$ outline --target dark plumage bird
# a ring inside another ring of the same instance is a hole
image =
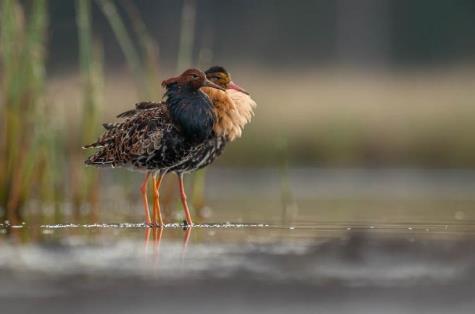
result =
[[[203,87],[201,89],[210,99],[213,104],[213,109],[216,119],[213,129],[215,133],[198,148],[190,159],[183,163],[178,164],[169,170],[177,173],[180,178],[185,173],[192,172],[204,168],[213,162],[224,150],[226,144],[241,136],[244,125],[248,123],[252,117],[256,104],[245,90],[231,80],[230,74],[221,66],[214,66],[205,71],[207,78],[214,83],[222,87],[225,91]]]
[[[147,224],[151,223],[146,192],[146,188],[149,175],[153,172],[154,192],[153,222],[163,225],[159,207],[158,192],[162,178],[168,172],[182,164],[189,162],[215,134],[214,128],[217,118],[210,98],[199,89],[205,87],[220,90],[224,88],[208,80],[203,72],[196,69],[189,69],[179,76],[163,81],[162,85],[166,88],[165,101],[159,103],[143,102],[136,105],[136,109],[122,113],[118,117],[126,119],[120,123],[104,124],[106,131],[96,142],[84,147],[100,149],[85,161],[86,164],[101,167],[124,167],[147,173],[145,179],[141,187]],[[183,177],[180,172],[179,184],[187,225],[193,225],[186,200],[186,196],[183,185]]]

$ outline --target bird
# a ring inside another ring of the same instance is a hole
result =
[[[251,120],[256,103],[250,96],[248,92],[232,81],[229,73],[222,66],[214,66],[205,71],[207,79],[223,88],[217,89],[202,86],[201,91],[207,95],[213,104],[213,109],[216,119],[213,128],[213,134],[201,145],[193,152],[193,156],[186,161],[178,164],[167,170],[170,172],[175,172],[179,178],[181,199],[186,214],[189,210],[186,199],[186,195],[183,190],[183,186],[184,174],[193,172],[209,165],[224,151],[225,145],[229,142],[241,137],[244,126]]]
[[[163,226],[163,220],[161,216],[158,191],[164,175],[174,168],[192,159],[205,143],[214,136],[214,126],[217,120],[211,99],[199,88],[210,88],[224,91],[226,89],[207,79],[205,73],[197,69],[192,68],[185,71],[180,75],[163,81],[162,85],[166,90],[163,102],[143,102],[136,104],[135,109],[119,114],[117,118],[123,118],[121,122],[103,124],[105,131],[94,143],[83,146],[84,149],[95,148],[99,150],[85,160],[85,164],[98,167],[122,167],[136,171],[145,172],[145,178],[140,188],[144,205],[146,224],[151,225]],[[193,224],[187,203],[183,183],[183,177],[181,176],[179,182],[180,193],[184,208],[187,226]],[[150,215],[147,196],[147,184],[152,173],[154,194],[153,217],[153,225]]]
[[[216,118],[213,128],[214,132],[214,136],[210,137],[199,149],[195,151],[193,157],[186,162],[176,165],[169,170],[177,173],[181,180],[184,174],[204,168],[213,162],[217,157],[221,155],[227,143],[241,137],[243,128],[253,117],[253,111],[257,106],[255,101],[251,98],[249,93],[231,80],[231,75],[223,66],[213,66],[205,71],[206,77],[212,82],[222,87],[224,90],[202,87],[201,89],[210,99],[213,104],[213,108]]]

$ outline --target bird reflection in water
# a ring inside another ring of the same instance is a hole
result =
[[[154,265],[157,272],[159,268],[160,250],[164,229],[163,226],[158,228],[146,228],[145,231],[144,245],[145,251],[145,255],[152,257]],[[181,252],[181,262],[184,264],[189,244],[191,237],[191,233],[192,227],[186,226],[183,229],[184,233]]]

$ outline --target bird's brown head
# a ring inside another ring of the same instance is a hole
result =
[[[189,88],[193,90],[197,90],[202,87],[210,87],[218,89],[225,90],[226,89],[217,84],[212,82],[206,78],[206,75],[201,71],[197,69],[192,68],[185,71],[179,76],[170,78],[162,82],[162,86],[167,88],[170,86],[175,84],[180,87],[184,87]]]
[[[225,89],[233,89],[238,91],[249,95],[249,93],[242,88],[231,80],[231,75],[222,66],[213,66],[206,70],[205,72],[206,76],[209,80]]]

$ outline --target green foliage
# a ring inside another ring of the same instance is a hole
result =
[[[21,220],[20,211],[26,200],[32,187],[39,180],[38,176],[34,176],[33,169],[41,163],[41,156],[37,152],[41,137],[37,127],[42,122],[43,116],[38,113],[42,104],[45,75],[45,55],[44,46],[46,38],[47,12],[45,0],[33,1],[29,16],[25,17],[24,11],[19,1],[13,0],[6,0],[1,2],[0,36],[1,58],[2,105],[0,118],[2,122],[2,136],[0,140],[0,151],[2,155],[0,163],[0,205],[4,210],[4,218],[15,222]]]

